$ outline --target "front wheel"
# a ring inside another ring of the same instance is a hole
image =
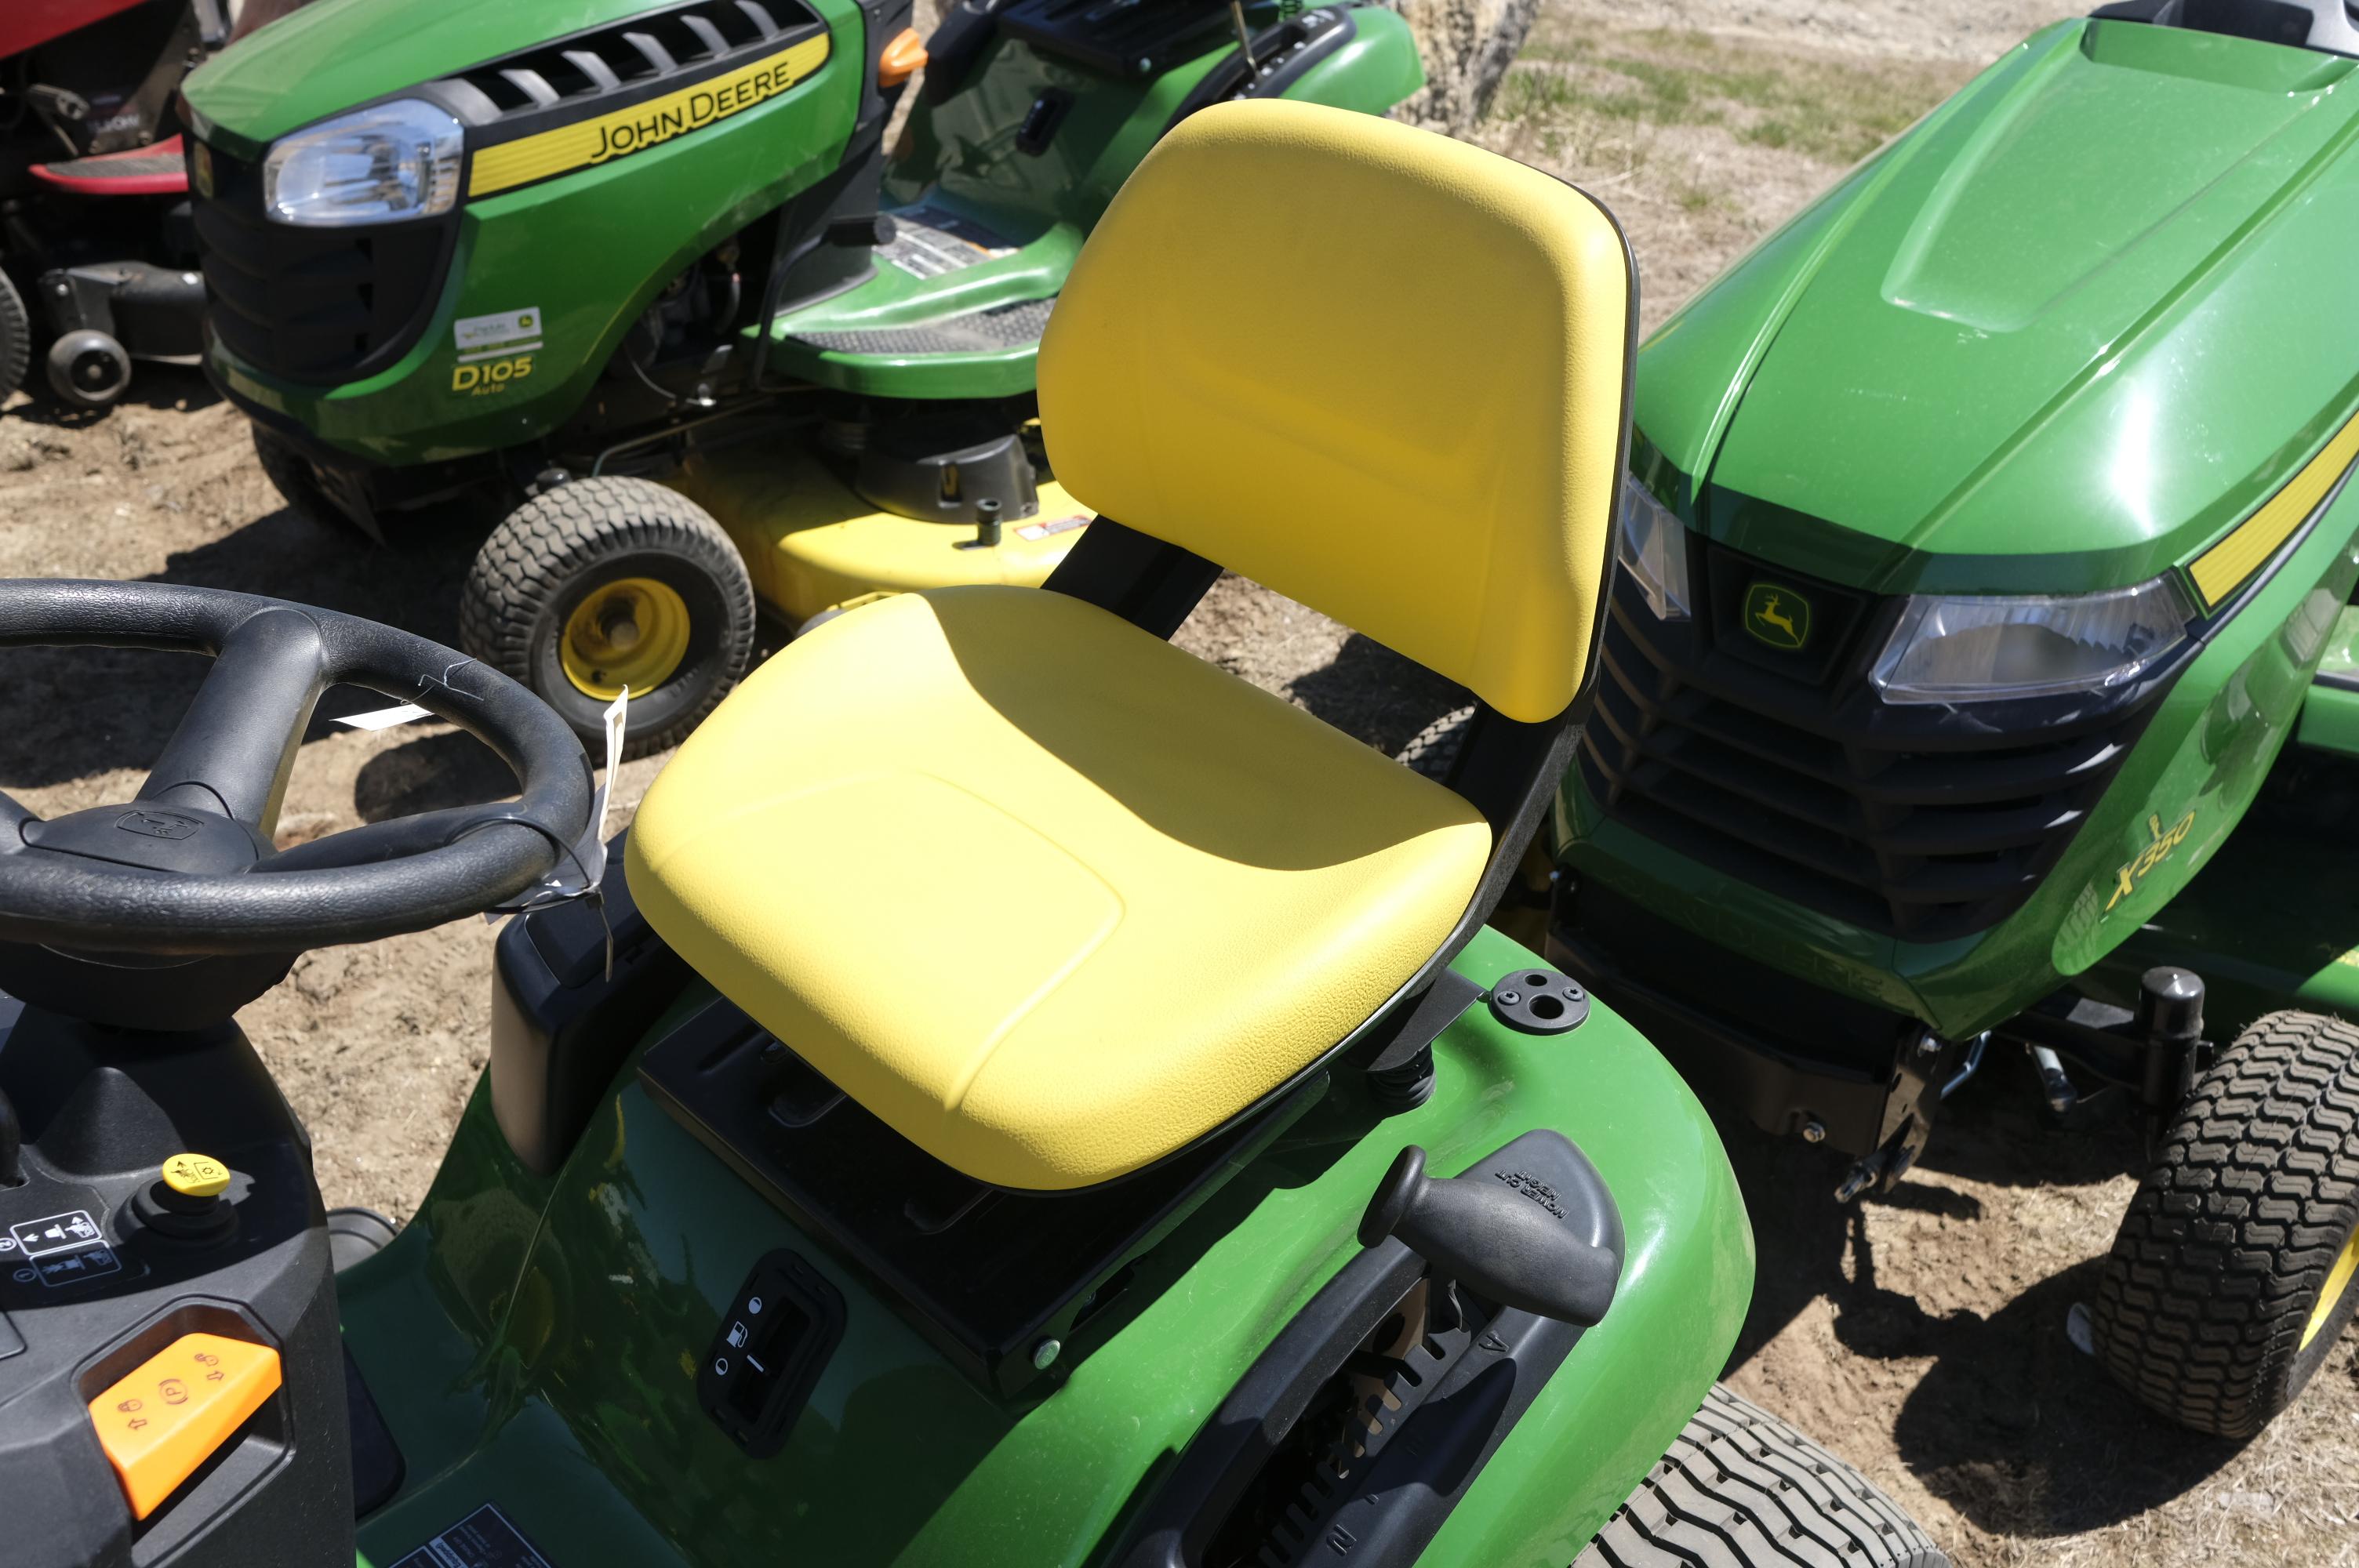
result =
[[[2093,1319],[2097,1353],[2112,1378],[2156,1411],[2199,1431],[2235,1439],[2253,1436],[2293,1400],[2328,1357],[2359,1300],[2359,1028],[2320,1015],[2285,1011],[2248,1027],[2200,1078],[2171,1124],[2122,1222],[2100,1281]]]
[[[727,694],[751,663],[756,626],[754,595],[745,566],[723,530],[703,509],[666,487],[636,478],[595,478],[565,484],[530,500],[504,521],[480,550],[462,593],[461,633],[463,649],[527,687],[570,722],[596,757],[603,753],[603,712],[627,686],[630,694],[625,754],[637,756],[676,744]]]
[[[0,402],[21,384],[30,365],[33,337],[32,321],[20,292],[5,273],[0,271]]]
[[[1949,1561],[1923,1529],[1860,1472],[1787,1423],[1716,1384],[1660,1462],[1577,1559],[1573,1568],[1788,1568],[1803,1564],[1839,1564],[1843,1568],[1949,1568]]]

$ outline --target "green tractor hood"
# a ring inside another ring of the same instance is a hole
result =
[[[2082,591],[2136,582],[2185,561],[2259,504],[2343,426],[2359,392],[2359,314],[2346,306],[2358,194],[2359,60],[2132,22],[2073,21],[2038,33],[1775,234],[1669,322],[1644,350],[1636,383],[1641,461],[1661,460],[1701,490],[1668,483],[1697,527],[1735,548],[1875,591]]]
[[[271,24],[266,34],[231,49],[189,80],[183,96],[212,126],[205,139],[242,157],[255,157],[277,137],[319,119],[505,55],[616,21],[647,9],[649,0],[538,0],[532,4],[475,0],[316,0]]]

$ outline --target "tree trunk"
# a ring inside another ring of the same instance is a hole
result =
[[[1468,135],[1479,123],[1522,47],[1538,10],[1540,0],[1382,0],[1408,21],[1418,38],[1428,81],[1427,88],[1396,111],[1397,118],[1454,135]]]

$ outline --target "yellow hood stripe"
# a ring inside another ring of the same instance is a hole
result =
[[[2359,416],[2353,417],[2330,440],[2324,448],[2274,496],[2217,544],[2197,558],[2189,570],[2208,611],[2216,607],[2259,568],[2309,518],[2359,453]]]
[[[776,53],[669,94],[590,119],[484,149],[474,156],[468,196],[482,197],[585,167],[605,163],[697,130],[756,106],[797,86],[824,64],[831,54],[832,38],[824,33]]]

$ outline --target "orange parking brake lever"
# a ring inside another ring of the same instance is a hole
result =
[[[879,59],[877,82],[880,89],[888,89],[902,85],[928,63],[929,56],[921,35],[913,28],[905,28],[886,45]]]

